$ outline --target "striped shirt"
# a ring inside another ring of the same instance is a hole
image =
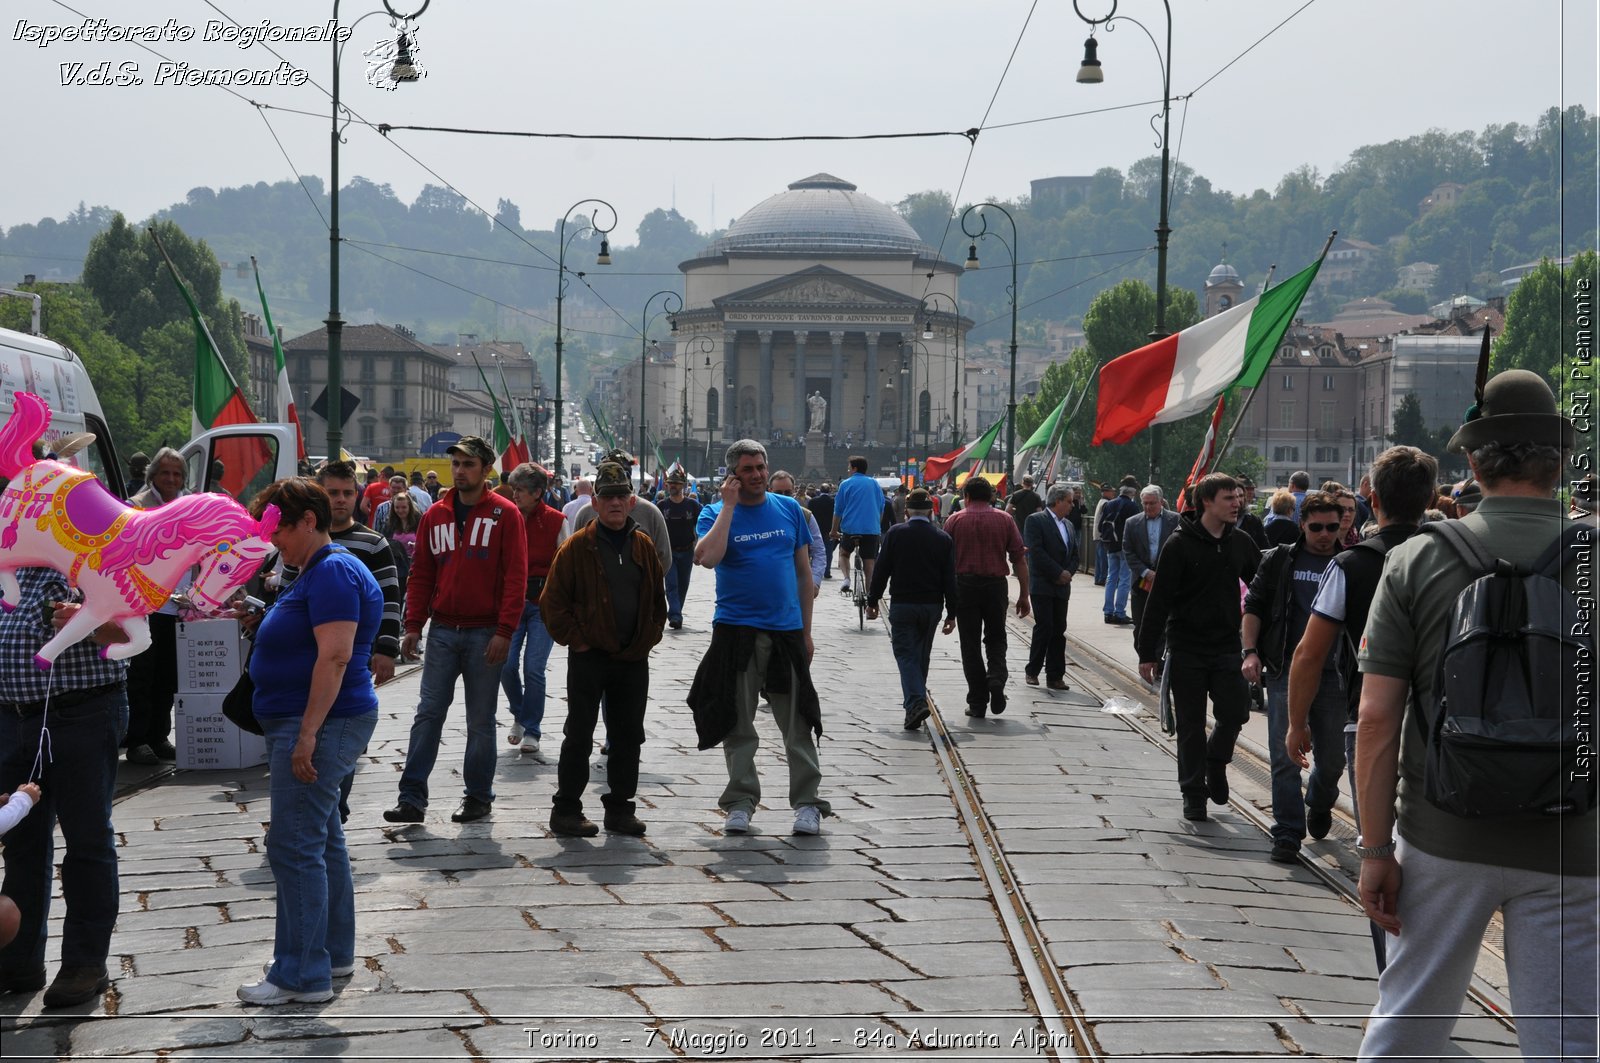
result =
[[[331,539],[346,549],[363,563],[377,582],[383,597],[382,619],[373,646],[373,653],[398,659],[400,652],[400,635],[401,603],[398,574],[388,540],[357,521],[343,531],[330,532]],[[283,587],[290,586],[299,574],[299,569],[285,564],[283,575]]]

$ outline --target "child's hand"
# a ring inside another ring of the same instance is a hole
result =
[[[40,799],[41,793],[39,785],[35,783],[30,782],[22,784],[18,788],[18,792],[27,794],[32,802],[37,805]]]

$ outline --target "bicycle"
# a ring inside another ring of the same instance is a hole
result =
[[[868,594],[863,565],[859,550],[852,553],[852,599],[858,610],[858,622],[860,630],[864,630]]]

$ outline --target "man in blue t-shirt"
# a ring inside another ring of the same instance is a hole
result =
[[[730,779],[718,803],[726,813],[725,833],[745,834],[761,795],[755,760],[758,739],[754,724],[759,690],[766,689],[774,720],[782,732],[790,775],[790,803],[795,809],[795,834],[817,834],[830,805],[818,796],[821,775],[812,728],[820,729],[820,712],[809,676],[813,590],[809,553],[810,535],[804,512],[795,500],[768,492],[766,449],[756,440],[745,439],[732,444],[725,457],[730,474],[721,486],[720,499],[707,506],[699,516],[695,563],[715,570],[716,598],[712,644],[691,692],[692,705],[705,675],[707,687],[717,686],[728,672],[735,671],[731,691],[709,690],[704,702],[731,693],[734,717],[731,729],[721,738]],[[788,661],[788,682],[771,683],[769,665]]]
[[[854,550],[860,550],[866,584],[870,586],[879,544],[885,505],[883,490],[874,478],[867,475],[868,460],[861,456],[851,456],[849,460],[850,475],[841,482],[835,502],[832,536],[840,540],[840,568],[845,580],[840,593],[851,595],[850,553]]]

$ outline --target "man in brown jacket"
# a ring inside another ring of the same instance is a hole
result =
[[[617,463],[602,462],[595,477],[594,508],[598,518],[567,539],[553,559],[539,604],[553,641],[568,647],[568,709],[558,767],[558,786],[549,826],[559,836],[594,837],[600,829],[583,815],[582,796],[589,780],[589,758],[602,697],[606,703],[610,756],[607,771],[611,791],[602,797],[607,831],[642,837],[647,827],[634,813],[649,678],[648,654],[661,639],[666,617],[663,570],[652,541],[628,515],[636,501],[627,472]]]

